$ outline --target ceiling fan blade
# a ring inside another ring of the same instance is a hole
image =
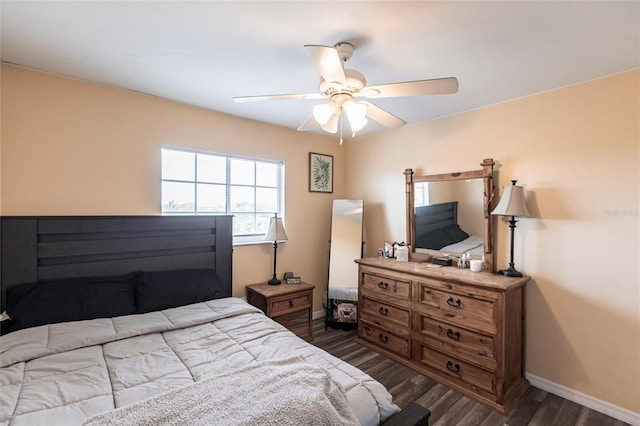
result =
[[[321,128],[319,124],[312,115],[301,125],[297,128],[297,131],[311,131],[320,130]]]
[[[393,97],[416,96],[426,95],[449,94],[457,93],[458,89],[458,80],[453,76],[448,78],[444,78],[385,84],[373,86],[369,86],[364,89],[357,95],[372,98],[384,98]]]
[[[389,112],[373,104],[368,102],[361,101],[359,102],[367,104],[367,112],[366,116],[387,128],[398,128],[404,126],[406,122]]]
[[[310,94],[289,94],[269,95],[247,96],[242,96],[234,97],[233,99],[236,103],[253,102],[259,101],[278,100],[312,99],[310,100],[324,99],[329,97],[321,93],[312,93]]]
[[[330,84],[336,82],[336,83],[345,84],[346,80],[343,63],[337,50],[335,47],[316,45],[304,45],[305,48],[311,57],[324,80]]]

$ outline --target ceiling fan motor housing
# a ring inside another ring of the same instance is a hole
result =
[[[340,58],[343,62],[345,62],[350,59],[352,55],[354,50],[354,46],[352,44],[345,42],[342,42],[338,43],[334,46]]]
[[[366,80],[363,74],[357,71],[349,69],[344,69],[345,75],[345,85],[336,82],[328,83],[321,77],[320,80],[320,91],[328,96],[332,96],[336,94],[346,94],[353,95],[357,93],[366,86]]]

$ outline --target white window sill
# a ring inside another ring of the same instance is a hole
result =
[[[245,237],[239,236],[241,237],[233,237],[233,246],[253,245],[260,244],[267,244],[272,245],[274,241],[266,241],[260,237],[256,238],[255,236]],[[287,241],[279,241],[278,244],[282,244]]]

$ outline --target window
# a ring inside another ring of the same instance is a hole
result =
[[[414,184],[414,192],[415,198],[414,205],[416,206],[429,205],[430,201],[429,196],[429,187],[427,182],[419,182]]]
[[[230,214],[234,215],[233,225],[234,243],[261,241],[268,228],[270,218],[277,212],[282,217],[283,205],[284,162],[280,162],[240,157],[182,149],[165,147],[162,151],[162,215],[218,215]]]

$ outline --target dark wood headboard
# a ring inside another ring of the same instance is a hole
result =
[[[457,216],[458,202],[456,201],[415,207],[415,223],[416,235],[419,229],[422,233],[453,224],[457,224]]]
[[[56,217],[23,217],[5,216],[0,218],[1,242],[0,246],[1,272],[2,310],[5,309],[5,292],[7,287],[22,283],[64,278],[119,275],[142,271],[157,271],[196,268],[210,268],[215,270],[222,285],[228,295],[232,296],[232,216],[78,216]]]

